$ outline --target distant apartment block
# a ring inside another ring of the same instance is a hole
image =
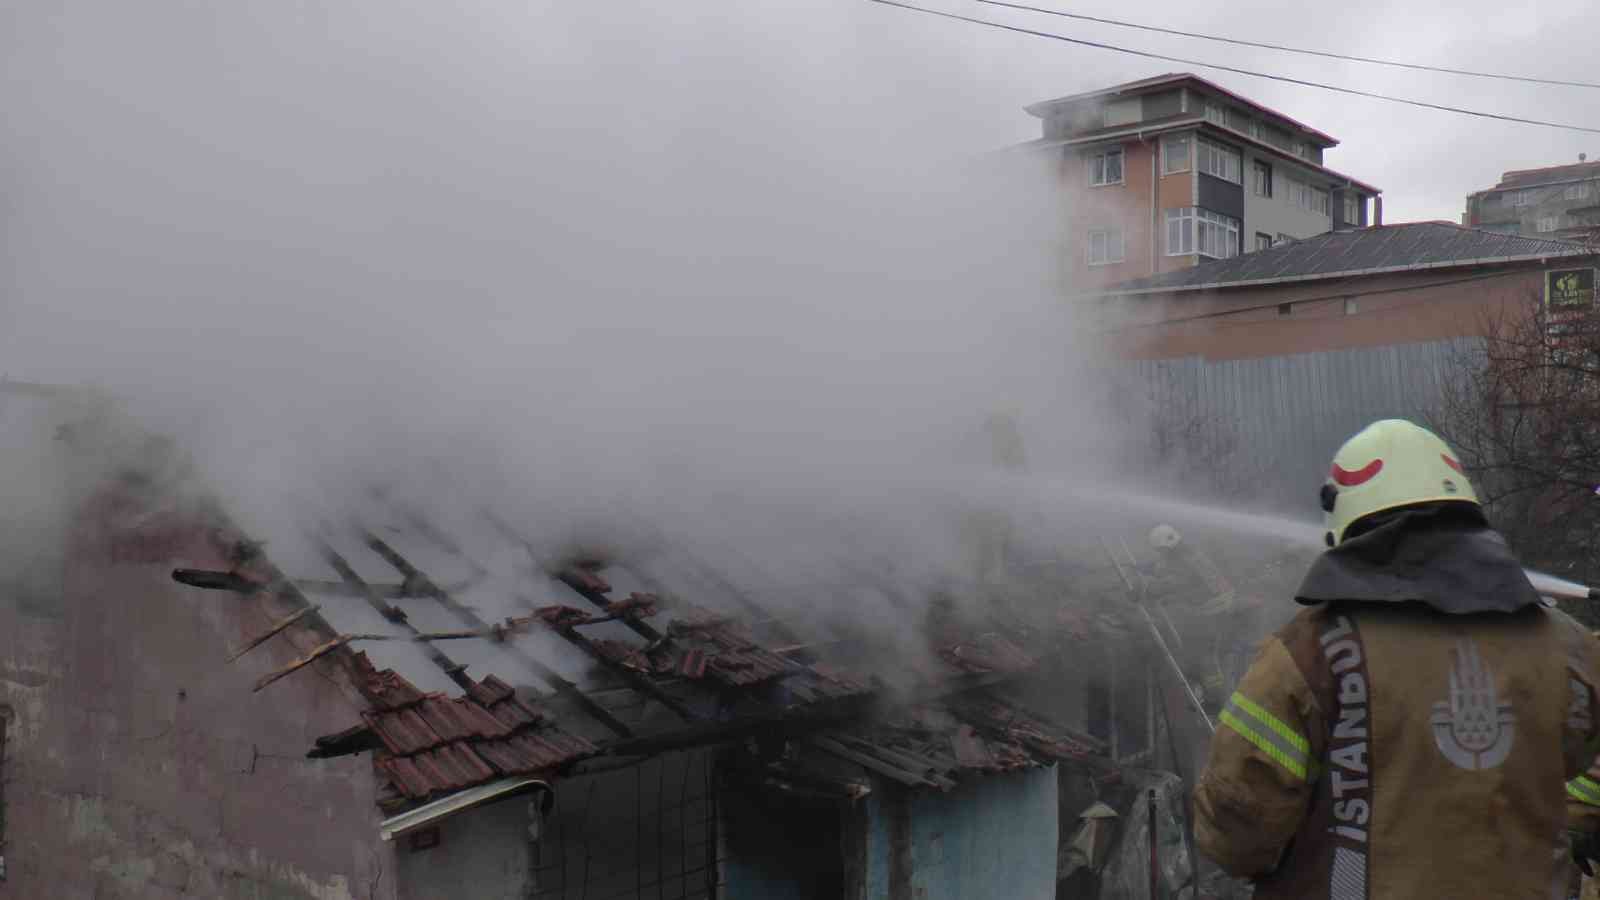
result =
[[[1577,164],[1505,172],[1493,188],[1468,195],[1461,224],[1484,230],[1544,238],[1586,241],[1600,235],[1600,162],[1588,162],[1581,156]]]
[[[1205,259],[1224,259],[1324,233],[1382,220],[1380,190],[1323,166],[1324,152],[1339,143],[1332,137],[1191,73],[1165,75],[1029,105],[1025,111],[1042,120],[1043,137],[1020,146],[1059,155],[1066,221],[1066,277],[1078,291],[1189,267]]]

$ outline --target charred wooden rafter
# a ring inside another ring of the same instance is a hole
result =
[[[378,536],[363,528],[361,533],[365,544],[398,571],[404,579],[404,583],[437,602],[470,628],[480,630],[493,627],[469,608],[457,601]],[[632,737],[631,729],[555,670],[513,643],[508,643],[505,648],[508,653],[540,678],[552,686],[557,693],[573,702],[620,737]]]
[[[385,619],[410,632],[414,638],[422,633],[410,623],[403,610],[385,601],[357,574],[347,560],[325,541],[317,540],[317,546],[320,554],[339,575],[343,582]],[[472,679],[465,672],[465,666],[453,660],[429,642],[422,650],[428,659],[456,684],[466,690],[473,684]]]

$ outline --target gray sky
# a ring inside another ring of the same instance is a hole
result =
[[[1600,9],[1581,0],[1542,0],[1529,4],[1485,2],[1402,4],[1365,0],[1303,10],[1266,0],[1237,0],[1224,4],[1036,0],[1032,5],[1183,30],[1436,66],[1583,81],[1598,81],[1587,73]],[[1459,221],[1466,193],[1492,186],[1503,171],[1575,162],[1580,151],[1600,159],[1600,137],[1448,114],[1195,67],[1192,71],[1336,137],[1342,144],[1327,155],[1327,165],[1384,189],[1386,222],[1438,219]],[[949,2],[920,4],[972,16],[1116,45],[1460,107],[1600,128],[1600,90],[1533,85],[1426,73],[1219,44],[992,7]],[[963,109],[963,134],[1000,142],[1038,137],[1037,123],[1018,109],[1024,103],[1189,67],[948,21],[899,22],[900,39],[936,53],[958,46],[970,86],[951,99]],[[886,27],[917,15],[885,7],[871,22]]]

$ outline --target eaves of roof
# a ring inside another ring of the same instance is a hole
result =
[[[1238,103],[1287,123],[1324,143],[1326,147],[1338,146],[1339,140],[1278,111],[1254,101],[1216,83],[1192,73],[1171,73],[1139,81],[1130,82],[1103,89],[1038,102],[1025,106],[1024,110],[1035,117],[1043,118],[1051,107],[1097,98],[1132,94],[1139,95],[1164,87],[1186,83],[1193,83],[1226,96]]]
[[[1350,184],[1374,195],[1382,194],[1382,189],[1335,170],[1291,154],[1275,146],[1240,132],[1208,122],[1202,116],[1187,114],[1174,117],[1166,117],[1125,127],[1102,129],[1067,138],[1034,140],[1011,146],[1007,150],[1037,150],[1086,145],[1128,137],[1140,138],[1168,133],[1198,126],[1221,134],[1229,140],[1246,143],[1257,149],[1272,153],[1275,157],[1316,172],[1332,179]]]
[[[1553,258],[1581,257],[1595,255],[1593,250],[1581,249],[1527,255],[1492,257],[1400,265],[1372,268],[1360,268],[1322,273],[1233,281],[1218,281],[1182,285],[1119,290],[1112,289],[1079,295],[1080,299],[1091,299],[1255,287],[1407,272],[1543,261]]]

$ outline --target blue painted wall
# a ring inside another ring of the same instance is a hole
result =
[[[866,898],[870,900],[962,900],[985,897],[1019,900],[1049,900],[1055,896],[1058,829],[1057,770],[1053,767],[973,779],[946,794],[933,790],[905,792],[881,783],[868,799]]]

